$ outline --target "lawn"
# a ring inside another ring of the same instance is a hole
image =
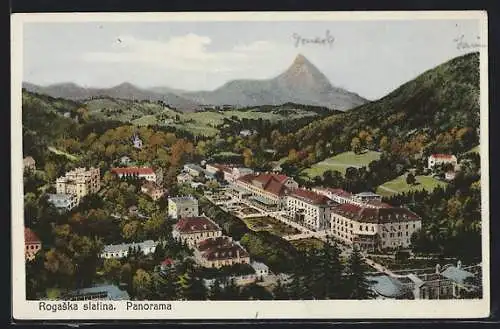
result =
[[[309,168],[305,169],[302,173],[306,174],[310,178],[317,176],[322,176],[325,171],[329,170],[333,170],[341,172],[344,175],[347,168],[350,167],[360,168],[364,166],[368,166],[370,162],[380,159],[380,152],[372,151],[367,151],[363,153],[359,154],[349,151],[350,152],[345,152],[326,159],[313,165]]]
[[[465,153],[480,153],[480,145],[478,145],[474,147],[467,152]]]
[[[288,235],[298,234],[299,232],[298,230],[283,223],[282,223],[275,219],[270,217],[257,217],[253,218],[246,218],[242,219],[250,230],[257,231],[267,231],[273,234],[281,237]]]
[[[49,146],[48,148],[49,150],[50,151],[58,155],[60,155],[64,156],[70,160],[73,161],[77,161],[79,158],[76,156],[65,152],[57,149],[54,147]]]
[[[430,176],[416,176],[417,184],[413,185],[408,185],[406,182],[406,175],[401,175],[395,179],[387,182],[377,188],[376,193],[385,196],[390,196],[401,193],[405,192],[412,191],[424,190],[431,191],[440,186],[444,187],[448,184]]]
[[[305,251],[313,249],[320,249],[324,247],[324,242],[315,238],[304,238],[306,239],[294,240],[290,241],[291,244],[297,249],[301,251]]]

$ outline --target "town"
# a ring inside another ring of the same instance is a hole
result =
[[[351,193],[339,188],[318,186],[306,187],[279,170],[262,172],[240,165],[202,161],[198,163],[185,163],[173,186],[165,186],[161,167],[138,166],[128,157],[122,157],[115,162],[118,166],[110,167],[104,179],[99,167],[75,168],[54,180],[55,193],[47,193],[47,203],[61,215],[73,213],[89,198],[103,198],[112,203],[119,201],[107,196],[112,188],[124,188],[147,197],[142,206],[134,205],[111,215],[119,222],[134,218],[157,227],[156,239],[131,240],[139,236],[135,220],[123,225],[124,235],[99,248],[95,262],[103,262],[103,282],[63,293],[54,298],[74,300],[110,299],[114,300],[179,298],[178,290],[187,290],[180,298],[239,299],[286,299],[291,293],[283,287],[291,287],[301,279],[291,267],[280,264],[288,260],[264,256],[251,242],[246,232],[270,232],[273,242],[307,246],[306,256],[315,245],[337,253],[333,259],[363,268],[362,277],[355,284],[366,285],[362,298],[401,299],[439,299],[462,298],[473,295],[480,290],[481,264],[462,264],[461,260],[442,260],[434,266],[422,266],[408,264],[408,268],[395,269],[386,265],[388,260],[408,259],[423,260],[432,258],[414,255],[411,247],[413,238],[422,228],[422,218],[406,206],[395,206],[383,201],[382,196],[370,191]],[[433,154],[428,157],[428,171],[443,165],[447,168],[445,179],[452,180],[460,167],[456,157],[450,154]],[[25,227],[25,252],[27,263],[35,262],[37,255],[44,246],[37,234],[29,227]],[[151,263],[152,274],[140,268],[133,277],[128,273],[129,288],[123,288],[124,270],[119,261],[131,258],[140,263]],[[24,171],[28,176],[37,170],[34,158],[27,156],[24,160]],[[151,219],[160,203],[165,210],[164,218]],[[133,146],[138,149],[144,147],[139,137],[134,135]],[[178,278],[175,273],[180,267],[185,272]],[[64,266],[64,260],[56,259],[57,267]],[[134,299],[129,294],[130,286],[134,286]],[[158,291],[145,287],[157,284]],[[334,294],[325,296],[331,298],[342,295]],[[77,244],[71,248],[84,247]]]

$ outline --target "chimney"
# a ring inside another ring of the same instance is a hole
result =
[[[440,268],[441,268],[439,264],[436,264],[436,266],[435,273],[438,274],[440,273]]]

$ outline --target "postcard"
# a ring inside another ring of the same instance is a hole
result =
[[[478,318],[489,316],[490,299],[489,270],[488,42],[486,13],[477,11],[426,11],[414,12],[44,13],[12,14],[12,163],[13,317],[18,320],[72,319],[76,320],[345,319]]]

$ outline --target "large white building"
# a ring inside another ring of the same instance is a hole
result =
[[[64,212],[69,211],[76,207],[78,204],[78,200],[75,194],[49,194],[48,197],[48,202],[52,204],[55,208],[61,212]]]
[[[79,203],[83,197],[89,194],[97,193],[100,189],[100,168],[91,168],[87,170],[86,168],[78,168],[73,170],[66,173],[65,176],[57,178],[56,183],[56,190],[57,194],[70,194],[75,195]]]
[[[107,259],[111,258],[118,259],[123,258],[128,256],[129,250],[138,251],[142,252],[145,255],[151,254],[155,251],[157,244],[154,240],[148,240],[138,243],[126,243],[114,245],[106,245],[102,253],[101,252],[101,257]]]
[[[183,196],[179,197],[172,197],[168,198],[168,216],[175,219],[186,217],[195,217],[199,216],[198,200],[192,196]]]
[[[191,247],[195,247],[199,242],[209,238],[214,238],[222,236],[222,231],[220,227],[214,222],[206,216],[200,216],[196,217],[186,217],[181,219],[175,224],[173,228],[172,233],[173,238],[186,244]]]
[[[330,225],[330,208],[336,203],[325,196],[314,192],[302,189],[294,189],[286,197],[286,202],[288,215],[306,227],[313,230],[320,230],[329,229]]]
[[[253,201],[256,206],[269,209],[274,208],[281,208],[286,206],[286,195],[288,191],[298,188],[298,184],[291,178],[285,175],[271,174],[266,173],[264,174],[250,174],[240,177],[234,182],[233,187],[241,192],[240,194],[248,195],[248,200]]]
[[[194,256],[198,264],[204,267],[211,268],[220,268],[224,266],[231,266],[235,264],[250,264],[250,258],[248,252],[238,244],[234,243],[230,237],[221,236],[203,240],[196,245]]]
[[[458,163],[455,155],[447,154],[433,154],[429,156],[428,161],[428,167],[429,169],[433,169],[436,165],[445,164],[449,164],[453,165],[454,170],[456,168]]]
[[[392,207],[387,204],[382,202],[382,197],[381,196],[371,192],[362,192],[354,195],[342,189],[334,188],[321,188],[317,187],[312,189],[312,191],[325,196],[339,204],[352,204],[365,207],[375,208]]]
[[[120,179],[124,178],[143,179],[160,185],[163,181],[163,174],[161,168],[154,169],[149,167],[119,167],[117,168],[112,168],[111,172],[117,175]]]
[[[211,175],[213,175],[219,171],[223,173],[224,179],[228,182],[232,183],[237,179],[243,176],[248,175],[253,173],[253,170],[249,168],[232,166],[231,165],[217,164],[206,164],[206,172]]]
[[[331,231],[334,237],[346,244],[351,245],[356,245],[366,250],[372,250],[391,249],[401,247],[406,248],[410,246],[412,234],[421,228],[421,218],[417,215],[406,208],[386,207],[377,208],[345,203],[332,208],[331,211]]]

